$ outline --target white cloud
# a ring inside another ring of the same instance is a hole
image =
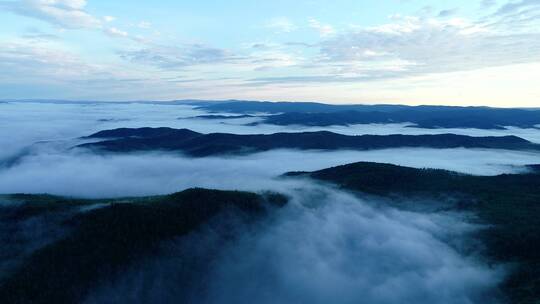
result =
[[[492,14],[483,21],[490,26],[502,32],[518,34],[516,33],[538,32],[540,28],[540,1],[536,0],[522,0],[518,1],[511,1],[501,6]]]
[[[42,78],[43,81],[50,81],[54,79],[67,79],[71,78],[75,79],[80,75],[96,72],[98,65],[94,65],[83,62],[81,58],[75,54],[64,50],[58,47],[49,46],[41,44],[8,43],[4,44],[0,51],[0,78],[2,81],[11,82],[9,78],[21,80],[21,76],[25,80]]]
[[[279,218],[266,224],[260,230],[245,236],[223,253],[205,283],[211,289],[194,298],[205,303],[239,303],[246,299],[256,298],[258,303],[264,304],[275,303],[369,303],[373,304],[406,303],[426,304],[494,302],[490,295],[494,287],[502,278],[501,272],[465,258],[443,241],[449,239],[466,239],[468,234],[478,228],[464,223],[456,215],[420,214],[390,210],[370,209],[369,204],[376,205],[377,201],[368,199],[364,200],[316,186],[305,186],[293,196],[293,203],[279,214]],[[118,294],[130,294],[125,290],[119,289]],[[104,299],[111,298],[110,294],[106,294]],[[140,285],[132,284],[134,290]],[[126,287],[119,284],[115,288]]]
[[[63,6],[67,8],[76,9],[82,9],[86,6],[87,2],[86,0],[47,0],[44,2],[52,4],[58,4],[59,6]],[[40,1],[43,2],[45,1]]]
[[[105,22],[112,22],[117,19],[113,16],[104,16],[103,18]]]
[[[182,67],[206,64],[213,64],[234,61],[236,58],[231,52],[224,49],[216,48],[198,44],[191,44],[180,47],[164,46],[154,46],[134,51],[128,51],[120,52],[120,56],[124,59],[137,63],[158,67],[164,69],[175,69]]]
[[[331,35],[335,34],[336,30],[330,25],[326,24],[322,24],[322,23],[315,19],[310,19],[309,22],[309,26],[319,32],[320,36],[323,37],[331,36]]]
[[[512,34],[499,33],[488,27],[460,18],[439,19],[435,18],[397,17],[392,23],[366,28],[361,27],[334,35],[320,43],[320,56],[313,61],[311,68],[317,68],[324,77],[310,79],[310,75],[305,75],[305,79],[311,81],[328,81],[332,82],[370,80],[459,71],[466,71],[484,68],[539,61],[540,53],[536,51],[540,46],[540,33]],[[344,76],[356,76],[345,80]],[[288,81],[284,77],[281,81]]]
[[[23,0],[15,2],[2,2],[0,6],[17,14],[39,19],[64,28],[68,28],[72,29],[77,28],[96,28],[101,25],[101,21],[97,18],[85,11],[86,1],[84,0]]]
[[[481,3],[481,7],[485,9],[491,8],[495,6],[497,4],[497,0],[482,0]]]
[[[108,35],[114,37],[119,37],[126,38],[130,35],[126,32],[118,29],[119,28],[114,27],[111,27],[107,28],[103,31]]]
[[[439,12],[438,17],[443,17],[441,18],[448,17],[455,15],[458,11],[458,9],[456,8],[452,9],[449,9],[443,10]]]
[[[517,13],[524,13],[530,10],[540,7],[540,1],[536,0],[516,0],[518,1],[513,0],[515,1],[510,1],[499,8],[496,14],[501,15],[507,15]]]
[[[130,68],[119,64],[109,63],[105,64],[88,60],[69,50],[56,41],[33,41],[5,42],[0,50],[0,90],[1,99],[21,90],[21,86],[31,86],[25,90],[25,98],[38,98],[57,97],[60,91],[67,98],[78,97],[92,95],[98,92],[104,92],[103,99],[110,99],[120,91],[130,90],[146,90],[147,86],[134,86],[134,83],[151,83],[155,93],[163,90],[163,84],[155,83],[158,76],[146,73],[140,69],[135,76]]]
[[[114,17],[109,15],[95,16],[87,12],[87,1],[49,0],[24,0],[14,2],[0,1],[0,7],[15,13],[45,21],[63,29],[86,29],[120,39],[121,46],[116,48],[121,58],[147,66],[126,65],[126,72],[134,73],[141,77],[149,66],[160,67],[162,73],[177,72],[178,68],[190,66],[195,78],[210,80],[214,77],[235,78],[234,85],[247,86],[276,85],[273,91],[277,95],[259,95],[260,91],[248,91],[256,97],[276,99],[311,98],[322,92],[302,96],[286,91],[284,87],[299,87],[308,83],[328,83],[328,87],[339,84],[360,86],[367,81],[386,81],[398,78],[405,80],[409,77],[467,71],[540,61],[540,34],[538,28],[540,2],[529,0],[510,1],[497,7],[494,1],[484,1],[484,5],[490,5],[494,8],[484,17],[477,20],[461,18],[455,10],[434,10],[425,17],[395,15],[390,17],[388,23],[374,26],[352,26],[344,30],[311,18],[302,28],[316,30],[321,39],[277,43],[260,38],[264,43],[255,48],[232,47],[213,44],[201,45],[191,41],[183,45],[165,32],[161,36],[149,21],[129,23],[129,31],[114,23]],[[284,16],[261,23],[274,32],[289,33],[298,30],[298,25]],[[223,95],[218,95],[218,88],[214,88],[217,96],[225,98],[248,95],[244,87],[225,87],[232,82],[222,82]],[[61,35],[26,34],[18,37],[37,42],[55,39],[59,45]],[[46,60],[38,61],[28,56],[28,60],[39,71],[50,69],[52,63]],[[16,76],[14,72],[23,69],[18,67],[7,72],[13,76],[28,79],[25,75]],[[538,94],[528,87],[529,95]],[[347,93],[347,100],[351,100],[352,93]],[[170,87],[169,92],[175,91],[178,87]],[[328,100],[340,99],[342,94]],[[210,94],[204,88],[201,93]],[[92,59],[99,62],[99,56]],[[37,74],[29,70],[29,75]],[[132,95],[126,91],[126,97]],[[526,102],[533,103],[532,98]]]
[[[147,21],[142,21],[138,23],[137,26],[138,27],[142,29],[150,29],[152,25],[153,24]]]
[[[117,18],[107,15],[100,18],[92,15],[85,10],[87,3],[85,0],[21,0],[17,2],[0,2],[0,8],[4,8],[14,13],[38,19],[50,23],[63,29],[84,29],[101,30],[103,33],[112,37],[127,38],[129,37],[128,33],[115,27],[105,27],[103,23],[108,23],[113,22]],[[133,38],[134,41],[140,41],[142,40]]]
[[[279,18],[275,18],[268,21],[265,26],[268,28],[278,32],[288,33],[296,30],[297,26],[291,21],[287,18],[283,17],[277,17]]]

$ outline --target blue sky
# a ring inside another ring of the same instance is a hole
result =
[[[112,100],[227,99],[320,101],[338,103],[389,103],[512,106],[540,106],[540,0],[427,1],[421,0],[361,0],[188,1],[20,0],[0,0],[0,99],[49,98],[91,100]]]

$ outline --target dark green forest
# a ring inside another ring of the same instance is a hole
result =
[[[226,224],[232,220],[246,228],[267,214],[273,208],[278,208],[286,204],[287,199],[282,195],[270,193],[258,194],[245,192],[192,189],[165,196],[130,199],[104,200],[76,200],[44,195],[12,195],[1,198],[16,203],[4,206],[0,212],[2,222],[19,221],[38,215],[44,215],[63,212],[68,215],[62,224],[71,231],[67,236],[38,249],[13,270],[11,275],[0,282],[0,297],[2,303],[80,303],[89,291],[150,256],[159,256],[163,242],[177,239],[194,232],[210,223],[214,223],[214,229],[224,241],[235,238],[235,230],[229,230]],[[187,263],[184,276],[178,286],[183,286],[187,292],[190,288],[190,282],[201,270],[196,265],[209,265],[208,261],[195,260],[194,266]],[[68,212],[84,206],[98,207],[85,212]]]

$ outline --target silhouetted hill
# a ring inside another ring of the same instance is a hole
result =
[[[164,127],[159,128],[121,128],[110,130],[106,130],[98,132],[86,137],[87,138],[130,138],[128,137],[137,138],[150,138],[164,136],[173,136],[185,138],[198,136],[201,134],[196,132],[185,129],[175,129]]]
[[[114,279],[115,275],[147,256],[159,254],[161,244],[168,240],[176,240],[221,217],[234,217],[234,221],[248,225],[268,213],[270,208],[283,206],[287,202],[286,198],[278,194],[257,194],[245,192],[191,189],[182,192],[164,196],[124,200],[102,200],[98,201],[67,199],[50,196],[37,196],[27,195],[9,196],[8,199],[20,202],[18,205],[4,206],[0,209],[3,221],[19,220],[23,217],[65,209],[85,205],[103,204],[99,208],[84,212],[75,212],[66,223],[73,231],[64,238],[35,251],[10,277],[0,283],[0,303],[81,303],[89,291],[105,281]],[[190,262],[199,262],[203,268],[209,261],[202,259],[195,261],[186,259],[185,280],[177,287],[188,289],[192,279],[200,269],[190,269]],[[218,220],[215,224],[215,233],[222,236],[224,240],[233,238],[235,231]],[[182,262],[184,258],[180,253],[177,261]]]
[[[330,113],[287,113],[268,116],[264,118],[263,122],[268,124],[281,125],[329,126],[334,125],[366,124],[373,123],[414,123],[414,127],[430,129],[443,128],[465,128],[488,129],[504,129],[505,126],[510,126],[526,128],[532,128],[540,122],[540,111],[516,110],[518,109],[506,110],[488,110],[472,111],[471,109],[463,110],[448,110],[432,112],[424,112],[413,109],[391,112],[372,112],[346,111]]]
[[[362,111],[393,111],[401,108],[405,108],[408,106],[396,105],[338,105],[310,102],[275,102],[253,101],[226,101],[222,102],[201,104],[198,108],[201,109],[214,112],[252,113],[262,112],[267,113],[285,113],[289,112],[312,113],[328,113],[351,110]]]
[[[539,173],[540,173],[540,165],[528,165],[527,167],[533,171]]]
[[[467,108],[437,108],[433,110],[422,110],[422,108],[409,108],[404,110],[400,110],[393,112],[382,112],[342,111],[330,113],[287,113],[265,117],[263,122],[268,124],[283,125],[295,125],[318,126],[341,125],[379,123],[412,123],[419,128],[467,128],[490,129],[503,129],[507,126],[527,128],[532,128],[540,123],[540,111],[513,109]]]
[[[475,176],[440,170],[411,168],[386,164],[361,162],[308,173],[292,172],[287,176],[305,176],[315,179],[333,183],[344,189],[392,197],[424,197],[433,198],[433,202],[442,202],[449,197],[460,198],[451,208],[462,211],[474,211],[484,223],[491,224],[490,228],[479,234],[479,238],[487,244],[487,256],[496,262],[513,263],[517,265],[505,282],[503,288],[509,297],[511,303],[533,303],[540,298],[540,173],[536,170],[526,174],[508,174],[496,176]]]
[[[244,114],[246,115],[201,115],[193,117],[193,118],[204,119],[214,120],[221,119],[219,120],[228,119],[252,118],[257,116],[250,115]]]
[[[377,123],[413,123],[422,128],[463,128],[500,129],[506,126],[512,126],[526,128],[531,128],[540,123],[540,111],[533,109],[514,109],[479,107],[424,106],[382,105],[333,105],[316,103],[286,102],[260,102],[234,101],[202,105],[198,108],[210,111],[241,113],[250,113],[263,112],[277,114],[265,117],[264,122],[269,124],[319,126]]]
[[[118,152],[147,151],[153,150],[176,151],[199,157],[220,154],[249,153],[288,148],[306,150],[310,149],[333,150],[343,149],[366,150],[405,147],[450,148],[464,147],[470,148],[507,149],[531,149],[538,150],[540,146],[515,136],[491,137],[475,137],[451,134],[429,135],[367,135],[353,136],[343,135],[325,131],[296,133],[278,133],[267,135],[241,135],[221,133],[202,134],[185,129],[154,128],[141,128],[139,129],[119,129],[102,131],[89,136],[88,138],[102,138],[108,140],[80,145],[79,147],[93,148],[105,151]]]

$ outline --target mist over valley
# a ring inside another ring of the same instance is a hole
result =
[[[529,298],[522,290],[535,290],[535,233],[538,210],[535,203],[540,187],[536,165],[540,163],[537,144],[540,132],[534,128],[464,129],[411,128],[406,124],[369,124],[314,126],[269,125],[263,122],[274,114],[261,112],[238,116],[235,112],[207,112],[198,104],[125,103],[15,102],[2,103],[0,137],[5,148],[0,156],[1,246],[10,249],[1,256],[0,296],[9,303],[177,303],[243,303],[249,299],[261,303],[355,303],[360,299],[373,303],[465,303],[506,302]]]

